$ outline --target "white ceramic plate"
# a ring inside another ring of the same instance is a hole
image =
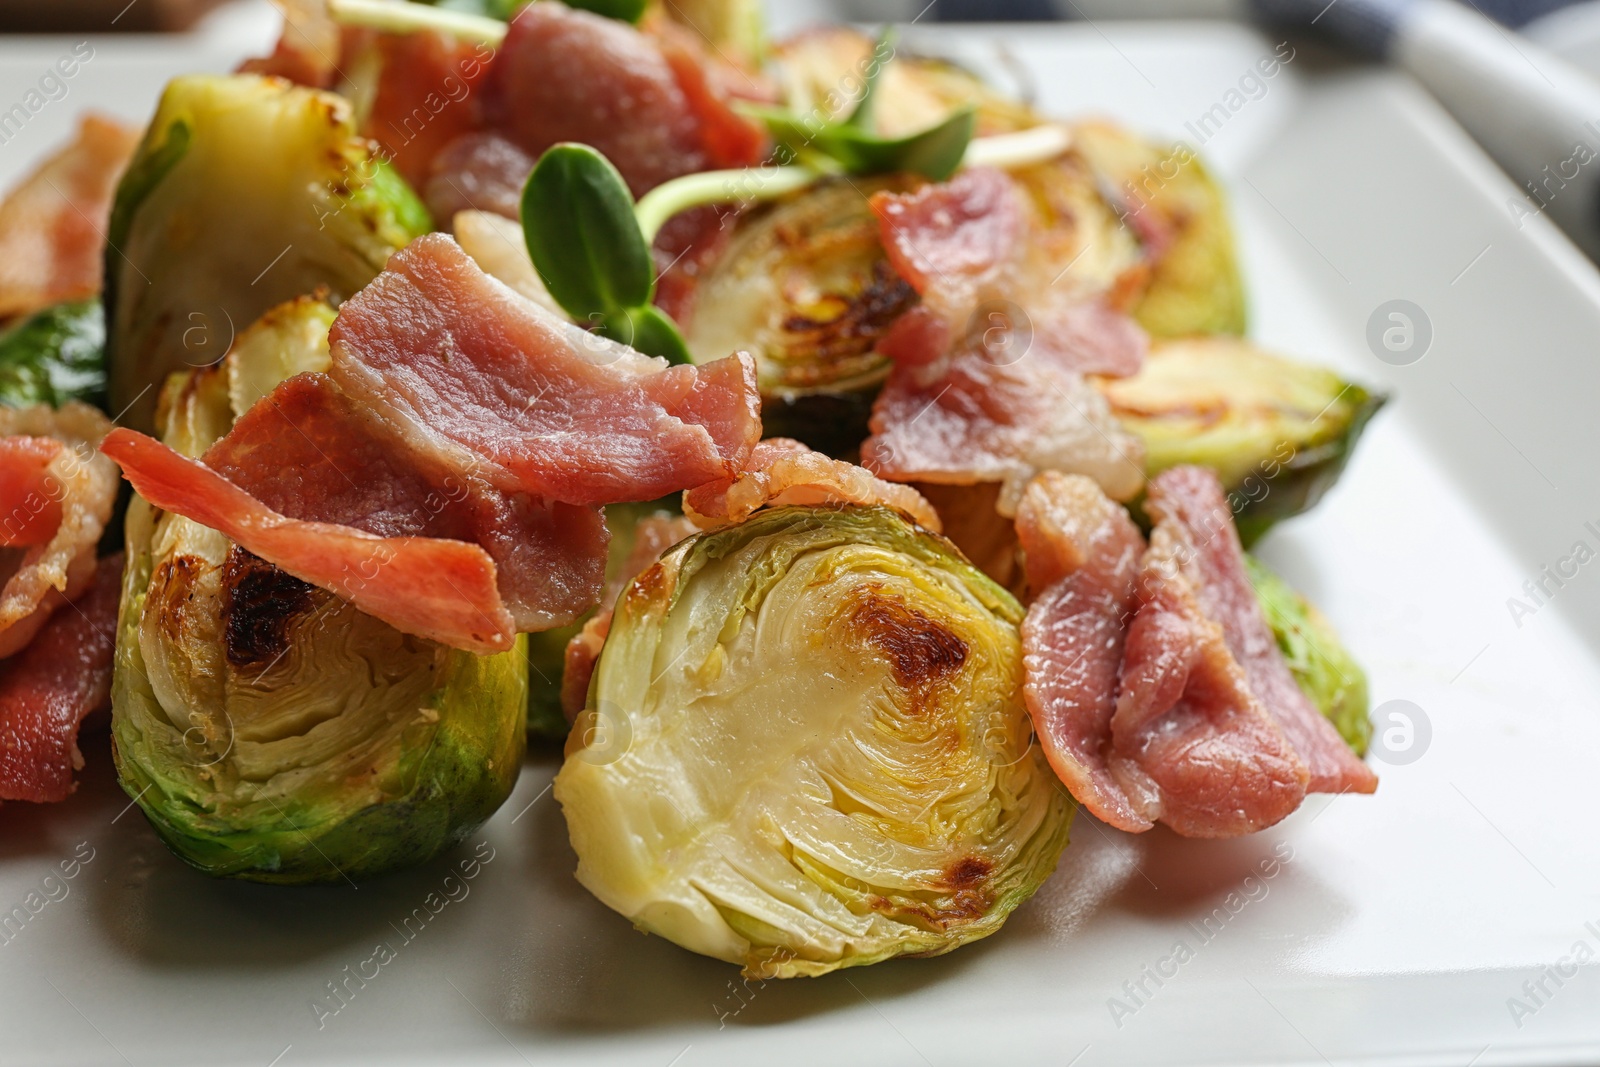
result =
[[[1338,488],[1315,512],[1272,533],[1262,554],[1325,608],[1370,670],[1375,702],[1412,701],[1431,725],[1373,798],[1315,798],[1286,823],[1254,838],[1221,843],[1117,834],[1083,817],[1059,871],[997,937],[938,960],[896,962],[819,979],[744,987],[733,969],[637,933],[578,887],[560,813],[546,791],[555,763],[533,757],[510,804],[454,859],[365,886],[291,890],[204,880],[168,855],[114,786],[103,739],[90,741],[84,787],[67,805],[0,809],[0,910],[21,902],[77,850],[94,856],[0,951],[0,1059],[15,1063],[246,1064],[384,1063],[789,1064],[1466,1064],[1600,1062],[1600,969],[1561,962],[1600,949],[1600,848],[1594,823],[1600,746],[1600,561],[1584,566],[1536,610],[1514,621],[1506,601],[1581,540],[1600,550],[1595,464],[1600,455],[1600,278],[1542,219],[1517,230],[1504,204],[1515,190],[1418,89],[1381,71],[1320,69],[1304,53],[1224,122],[1205,151],[1231,185],[1260,340],[1395,392]],[[964,54],[1004,78],[1025,75],[1055,112],[1099,111],[1176,138],[1276,45],[1226,25],[1107,25],[913,31],[916,44]],[[228,66],[236,43],[211,41],[183,56],[156,44],[101,48],[67,99],[33,121],[29,153],[63,135],[76,108],[91,102],[141,116],[169,69]],[[1366,341],[1372,312],[1395,298],[1414,302],[1432,325],[1429,351],[1407,367],[1380,363]],[[0,103],[19,96],[53,55],[51,42],[0,45]],[[480,840],[495,857],[434,916],[424,903]],[[1128,992],[1182,942],[1189,951],[1174,977]],[[351,978],[382,944],[395,956],[363,985]],[[1292,856],[1270,880],[1248,879],[1273,854]],[[24,161],[11,144],[0,150],[8,174]]]

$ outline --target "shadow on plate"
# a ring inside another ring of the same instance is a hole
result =
[[[820,978],[746,983],[737,966],[693,954],[660,937],[643,934],[588,893],[572,875],[577,863],[558,804],[541,801],[528,814],[525,877],[532,885],[524,900],[536,901],[541,913],[516,918],[525,940],[499,1005],[507,1021],[534,1030],[578,1033],[690,1026],[764,1026],[861,1006],[865,997],[880,1003],[957,976],[984,942],[938,959],[897,961],[839,972]]]

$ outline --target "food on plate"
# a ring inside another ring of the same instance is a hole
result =
[[[140,139],[95,119],[0,209],[0,464],[0,799],[59,800],[71,792],[79,724],[109,697],[118,781],[180,859],[212,875],[286,884],[356,881],[429,860],[476,831],[509,797],[530,739],[566,739],[555,786],[585,887],[637,926],[763,978],[814,975],[902,956],[935,956],[995,932],[1053,871],[1079,803],[1112,828],[1226,838],[1275,826],[1314,792],[1372,792],[1366,678],[1329,621],[1242,546],[1317,502],[1338,477],[1382,397],[1243,340],[1246,302],[1222,190],[1192,153],[1103,121],[1051,120],[954,63],[837,26],[769,44],[749,1],[288,0],[278,49],[229,76],[179,75]],[[118,516],[118,466],[137,494]],[[97,556],[121,532],[126,556]]]
[[[59,409],[71,400],[97,405],[103,404],[105,391],[104,350],[104,322],[101,301],[96,297],[53,305],[33,313],[0,332],[0,404],[18,407],[45,405]]]
[[[504,651],[516,634],[570,623],[599,599],[607,534],[599,505],[652,499],[735,471],[760,434],[752,366],[741,356],[703,367],[671,367],[577,329],[489,278],[446,236],[421,238],[395,257],[382,276],[343,306],[332,330],[330,372],[292,377],[250,411],[200,460],[125,429],[115,431],[104,447],[147,500],[230,534],[245,548],[302,579],[345,598],[405,632],[476,651]]]
[[[110,425],[102,413],[72,400],[56,411],[44,405],[22,408],[0,406],[0,800],[61,801],[74,790],[73,772],[84,765],[75,741],[83,719],[104,706],[109,690],[120,557],[97,560],[97,547],[114,506],[118,485],[114,466],[93,450]]]
[[[209,874],[289,884],[356,880],[423,861],[466,837],[504,802],[518,776],[525,740],[526,675],[520,646],[484,657],[402,633],[341,598],[281,571],[214,529],[136,498],[127,519],[128,566],[123,585],[114,689],[113,737],[119,779],[163,840],[182,859]],[[236,348],[228,363],[171,377],[162,397],[163,440],[184,457],[205,456],[233,426],[236,380],[255,380],[283,362],[260,344],[245,354]]]
[[[1147,548],[1132,521],[1085,480],[1044,475],[1029,486],[1018,520],[1035,597],[1024,625],[1028,707],[1052,764],[1078,800],[1111,825],[1137,833],[1160,821],[1187,837],[1228,837],[1272,826],[1298,808],[1308,792],[1373,792],[1377,779],[1300,687],[1262,613],[1220,483],[1212,471],[1178,466],[1152,480],[1146,505],[1156,523]]]
[[[1213,468],[1229,493],[1241,537],[1250,544],[1276,522],[1308,510],[1336,482],[1369,420],[1386,400],[1328,370],[1278,357],[1239,339],[1216,337],[1156,343],[1137,375],[1095,382],[1120,425],[1142,441],[1150,477],[1179,464],[1197,464]]]
[[[42,164],[0,203],[0,319],[30,313],[55,304],[92,298],[100,292],[107,249],[105,235],[117,179],[137,146],[138,133],[115,121],[91,114],[81,120],[75,140]]]
[[[637,578],[620,600],[580,719],[555,785],[579,860],[578,878],[602,900],[640,927],[764,977],[820,974],[906,954],[935,955],[991,933],[1049,875],[1065,842],[1072,808],[1031,739],[1021,700],[1020,606],[950,547],[885,507],[781,507],[683,542]]]
[[[215,363],[226,353],[234,335],[274,305],[324,288],[335,300],[353,295],[376,276],[392,253],[432,227],[427,212],[410,188],[356,131],[350,105],[344,98],[266,77],[191,75],[172,81],[117,191],[109,233],[105,299],[110,403],[123,424],[146,433],[154,429],[155,401],[169,372]]]

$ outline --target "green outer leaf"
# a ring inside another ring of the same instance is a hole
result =
[[[649,304],[654,292],[655,274],[650,249],[639,230],[632,197],[620,174],[604,155],[585,145],[563,143],[546,150],[531,174],[521,196],[521,218],[530,256],[550,294],[579,322]]]
[[[1368,684],[1363,670],[1339,639],[1328,620],[1283,580],[1258,560],[1248,554],[1244,557],[1248,575],[1277,643],[1301,689],[1358,755],[1366,755],[1373,728],[1369,713]]]
[[[351,191],[347,204],[371,220],[379,237],[395,247],[403,247],[413,240],[434,230],[434,221],[423,201],[391,164],[381,159],[374,159],[369,171],[369,179]]]
[[[135,213],[149,194],[187,153],[191,144],[192,130],[188,123],[180,120],[173,122],[160,132],[153,125],[146,133],[128,169],[119,181],[108,223],[107,278],[112,275],[111,265],[125,243]]]
[[[439,720],[406,737],[401,768],[409,789],[385,802],[350,811],[327,782],[283,803],[278,818],[255,822],[228,818],[190,768],[165,766],[175,750],[140,724],[165,723],[165,731],[179,733],[167,716],[183,710],[160,708],[145,668],[138,633],[152,570],[150,508],[137,498],[128,519],[129,561],[123,584],[113,689],[113,754],[121,786],[139,805],[159,836],[180,859],[210,875],[281,884],[340,883],[418,864],[465,839],[503,804],[515,783],[525,751],[526,674],[523,641],[507,652],[485,657],[451,649],[427,705],[439,710]]]
[[[691,364],[693,360],[685,341],[672,320],[658,308],[649,304],[601,315],[595,332],[629,346],[646,355],[662,357],[674,364]]]
[[[0,335],[0,404],[19,407],[42,404],[56,408],[73,399],[103,407],[105,390],[104,338],[105,334],[103,308],[98,298],[61,304],[41,310]]]

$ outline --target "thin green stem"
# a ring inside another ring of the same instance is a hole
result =
[[[635,206],[635,215],[647,243],[651,242],[668,219],[689,208],[710,204],[761,202],[804,188],[818,179],[819,172],[807,166],[781,166],[744,168],[695,173],[666,182],[647,193]]]
[[[329,10],[334,19],[344,25],[367,27],[393,33],[406,33],[437,31],[463,39],[494,46],[499,45],[507,34],[507,24],[496,19],[419,4],[390,2],[386,0],[328,0]]]

